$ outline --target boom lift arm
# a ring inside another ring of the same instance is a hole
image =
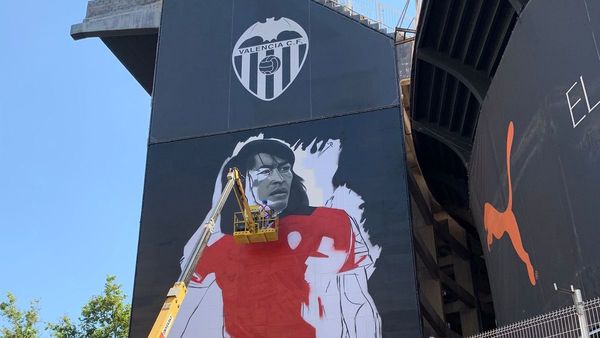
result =
[[[233,168],[229,170],[227,177],[228,181],[216,205],[211,211],[209,219],[201,228],[202,232],[195,247],[191,257],[187,262],[179,277],[173,286],[169,290],[165,301],[148,337],[151,338],[166,338],[172,327],[187,292],[187,287],[190,281],[201,256],[214,230],[216,221],[219,216],[226,201],[234,187],[239,190],[242,185],[239,172],[237,168]],[[246,206],[248,205],[242,188],[241,192]]]
[[[232,190],[235,192],[240,211],[234,215],[234,228],[233,235],[236,243],[258,243],[274,241],[278,240],[278,217],[264,212],[266,205],[261,209],[255,206],[249,206],[238,168],[230,168],[227,177],[227,182],[216,205],[211,211],[208,220],[201,228],[201,233],[190,259],[186,263],[178,279],[170,290],[150,333],[148,338],[166,338],[172,327],[187,292],[187,288],[198,263],[214,229],[216,222]]]

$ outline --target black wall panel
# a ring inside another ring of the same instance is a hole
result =
[[[280,213],[280,240],[269,244],[233,245],[231,218],[235,208],[233,196],[226,205],[216,233],[201,260],[171,337],[322,337],[337,336],[376,337],[420,337],[420,320],[415,275],[403,137],[393,39],[313,0],[231,0],[195,1],[164,1],[159,42],[143,205],[132,312],[131,337],[146,337],[168,289],[180,273],[180,259],[187,260],[190,244],[221,190],[220,169],[233,165],[227,159],[233,155],[245,178],[251,204],[267,204]],[[278,163],[258,180],[258,161],[264,157]],[[244,151],[264,141],[282,152],[267,147],[245,159]],[[276,182],[284,192],[268,189],[261,191],[263,182]],[[285,163],[291,163],[295,176],[280,170]],[[279,209],[277,201],[282,194],[290,200]],[[304,193],[309,202],[297,203]],[[306,188],[294,191],[299,182]]]
[[[339,161],[335,163],[335,173],[330,182],[334,188],[345,187],[362,197],[364,229],[368,234],[374,271],[368,280],[368,292],[381,319],[381,329],[385,337],[419,337],[420,328],[409,215],[409,199],[405,177],[405,164],[400,115],[397,107],[373,112],[219,135],[153,145],[149,149],[136,277],[136,284],[133,305],[132,337],[143,337],[148,331],[163,300],[163,296],[180,271],[179,263],[185,245],[209,211],[216,179],[220,167],[238,143],[262,134],[264,138],[276,138],[292,145],[302,143],[308,156],[318,158],[320,151],[326,156],[328,152],[339,150]],[[378,337],[377,332],[365,333],[361,337]],[[322,156],[316,167],[327,168]],[[304,177],[307,187],[312,186],[310,177]],[[221,225],[223,232],[232,232],[227,226]],[[331,140],[339,142],[339,146],[329,146]],[[378,249],[381,255],[375,258]]]
[[[260,0],[250,1],[215,0],[202,2],[188,1],[165,2],[160,36],[150,137],[150,143],[198,136],[221,132],[355,112],[398,104],[398,92],[395,73],[393,39],[312,0]],[[272,18],[276,20],[282,17],[291,19],[303,28],[308,37],[308,52],[304,63],[297,76],[283,93],[272,101],[257,100],[239,81],[232,66],[232,54],[236,43],[245,31],[254,24]]]
[[[600,100],[600,40],[600,5],[595,1],[538,0],[529,2],[519,19],[482,108],[470,168],[471,207],[479,227],[483,247],[488,248],[486,257],[498,323],[505,324],[571,304],[571,298],[553,291],[553,282],[563,287],[575,286],[582,289],[585,299],[600,296],[600,256],[597,249],[597,241],[600,235],[597,219],[598,199],[600,195],[600,182],[597,175],[600,170],[600,105],[595,106]]]

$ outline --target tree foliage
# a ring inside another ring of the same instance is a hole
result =
[[[16,298],[12,293],[8,292],[6,301],[0,302],[0,314],[7,322],[9,326],[0,328],[0,335],[5,338],[34,338],[38,336],[39,309],[37,300],[31,301],[28,311],[19,310],[16,303]]]
[[[127,338],[129,329],[130,307],[125,302],[126,297],[121,289],[121,285],[115,283],[116,277],[108,275],[106,279],[102,294],[94,296],[83,306],[80,317],[75,323],[66,315],[62,317],[55,323],[46,323],[46,328],[55,338]],[[4,318],[7,325],[0,328],[0,338],[39,338],[39,309],[37,300],[32,301],[28,310],[19,310],[16,303],[16,297],[8,292],[6,301],[0,302],[0,317]]]
[[[55,338],[72,338],[80,336],[78,329],[71,321],[70,317],[66,316],[61,317],[58,323],[47,323],[46,330],[51,331]]]
[[[73,323],[69,317],[63,316],[58,323],[50,323],[45,327],[57,338],[127,338],[129,329],[130,308],[128,304],[125,304],[125,297],[120,285],[115,283],[116,276],[107,276],[103,292],[103,294],[92,297],[83,307],[79,318],[78,323]]]

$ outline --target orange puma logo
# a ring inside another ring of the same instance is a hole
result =
[[[491,251],[491,245],[494,239],[499,239],[507,232],[516,252],[527,268],[528,276],[531,284],[535,286],[536,282],[533,265],[531,263],[530,258],[523,246],[517,221],[512,209],[512,188],[510,170],[510,157],[514,133],[513,121],[509,123],[507,134],[506,157],[508,185],[508,200],[506,209],[502,213],[489,203],[484,203],[484,226],[487,233],[487,241],[488,251]]]

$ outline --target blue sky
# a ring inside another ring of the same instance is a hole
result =
[[[82,21],[86,8],[86,1],[0,1],[0,144],[0,294],[3,300],[7,291],[13,292],[24,307],[30,299],[40,298],[43,321],[53,321],[63,314],[77,317],[82,306],[92,295],[101,292],[106,274],[115,274],[128,296],[132,293],[150,110],[150,97],[102,43],[98,38],[74,41],[69,36],[70,24]]]
[[[70,24],[81,22],[85,14],[87,1],[0,1],[0,163],[0,296],[3,300],[8,290],[18,297],[20,307],[26,307],[29,300],[40,299],[42,321],[56,321],[63,313],[76,318],[82,306],[92,295],[101,293],[106,274],[115,274],[129,298],[132,293],[138,235],[150,108],[150,97],[103,44],[99,39],[72,40],[69,35]],[[400,7],[399,1],[381,1]]]

